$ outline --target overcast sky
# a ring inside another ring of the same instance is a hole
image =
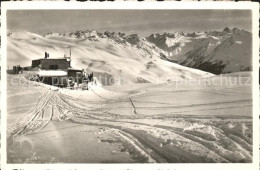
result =
[[[80,30],[112,31],[119,32],[123,32],[127,34],[138,33],[141,35],[146,36],[153,33],[172,32],[178,31],[189,32],[198,31],[221,30],[225,27],[233,28],[234,27],[251,31],[251,11],[241,10],[29,10],[9,10],[7,13],[7,27],[8,31],[27,31],[41,34],[45,34],[51,32],[65,33]]]

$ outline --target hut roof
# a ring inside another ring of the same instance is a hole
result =
[[[75,71],[82,71],[82,69],[70,68],[68,68],[68,70]]]
[[[64,58],[60,57],[53,57],[51,58],[41,58],[35,59],[32,61],[39,60],[67,60],[71,58],[65,57],[67,58],[62,57]]]

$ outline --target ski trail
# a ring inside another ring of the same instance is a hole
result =
[[[135,122],[136,119],[143,118],[152,118],[157,115],[137,115],[136,109],[149,109],[146,107],[136,107],[130,97],[122,102],[129,102],[132,107],[120,107],[112,108],[113,110],[128,109],[132,109],[134,115],[128,115],[129,121],[123,120],[127,117],[120,115],[114,116],[113,113],[105,115],[103,111],[111,109],[108,107],[100,107],[100,103],[107,104],[115,102],[114,100],[110,102],[108,100],[99,102],[99,105],[94,105],[88,104],[88,101],[83,100],[78,101],[74,98],[55,91],[47,91],[37,102],[34,108],[26,114],[25,118],[21,118],[12,125],[8,130],[9,136],[13,136],[36,132],[38,132],[48,125],[49,122],[52,121],[54,114],[54,107],[58,112],[57,117],[59,121],[64,121],[69,120],[78,124],[85,124],[95,126],[103,126],[114,129],[119,136],[134,147],[140,154],[146,156],[149,162],[164,162],[181,161],[181,159],[189,159],[186,155],[182,157],[179,151],[184,148],[173,148],[173,152],[182,158],[177,158],[170,153],[168,153],[162,148],[155,143],[150,143],[146,141],[146,137],[140,136],[140,131],[147,133],[143,136],[152,136],[158,139],[164,139],[164,136],[157,136],[160,131],[171,135],[169,136],[171,140],[176,141],[180,138],[187,140],[193,147],[193,145],[202,149],[203,155],[207,152],[210,153],[212,160],[220,160],[224,162],[233,162],[233,158],[225,153],[232,153],[234,150],[228,150],[221,142],[229,141],[245,158],[251,159],[252,157],[250,150],[250,145],[241,139],[227,136],[226,134],[216,127],[216,131],[220,134],[217,141],[210,141],[195,133],[190,133],[184,130],[177,130],[173,127],[167,126],[152,125],[148,123],[141,123]],[[150,109],[178,108],[178,106],[168,106],[164,107],[156,107]],[[249,100],[241,100],[239,101],[228,102],[231,104],[248,101]],[[221,104],[225,102],[205,104],[204,105],[211,105]],[[173,140],[172,136],[177,136],[177,138]],[[99,95],[100,99],[105,99],[105,98]],[[195,106],[203,106],[200,103]],[[157,132],[154,134],[149,132],[151,131]],[[242,142],[244,146],[240,146]],[[47,109],[51,110],[49,113]]]

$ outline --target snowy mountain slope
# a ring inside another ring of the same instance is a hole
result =
[[[247,71],[252,69],[252,65],[251,61],[252,55],[252,36],[249,32],[235,28],[231,29],[227,28],[221,31],[201,32],[172,34],[168,33],[160,34],[153,34],[147,37],[147,41],[155,44],[159,48],[169,53],[165,57],[172,61],[180,64],[186,66],[210,72],[216,74],[226,73],[230,72]],[[172,43],[169,44],[169,39],[173,39]]]
[[[136,35],[127,36],[122,33],[112,33],[108,32],[102,33],[87,31],[79,31],[79,32],[67,34],[49,34],[45,36],[41,36],[36,34],[25,32],[19,32],[8,34],[8,64],[11,68],[14,65],[26,66],[31,65],[31,60],[43,57],[45,50],[50,54],[50,58],[55,57],[62,57],[65,55],[69,56],[69,48],[72,52],[72,67],[78,68],[82,68],[90,72],[94,72],[99,75],[107,78],[100,81],[104,84],[112,84],[114,83],[104,82],[110,80],[108,78],[116,83],[134,83],[142,80],[154,83],[162,83],[171,80],[178,80],[198,78],[212,76],[212,74],[195,69],[189,68],[167,61],[161,59],[159,55],[165,52],[161,49],[155,47],[155,45]]]

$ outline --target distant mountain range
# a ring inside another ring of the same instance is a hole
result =
[[[149,42],[156,44],[155,45],[159,48],[169,53],[164,57],[171,61],[178,63],[182,65],[210,72],[216,74],[243,71],[247,71],[252,70],[252,34],[249,32],[235,28],[232,29],[226,28],[221,31],[217,31],[190,33],[179,33],[171,34],[167,33],[161,34],[153,34],[146,38]]]
[[[221,31],[198,32],[188,33],[181,32],[173,33],[153,34],[147,37],[141,37],[137,34],[129,35],[122,33],[109,32],[99,33],[95,31],[79,31],[67,34],[54,34],[52,33],[45,35],[46,37],[59,36],[72,37],[80,39],[87,39],[91,41],[98,41],[101,39],[106,38],[121,44],[130,44],[149,53],[157,53],[163,59],[189,67],[198,69],[212,73],[217,74],[252,70],[252,33],[236,28],[231,29],[229,28],[225,28]]]
[[[26,32],[16,32],[8,33],[8,65],[11,67],[18,64],[22,66],[26,66],[31,65],[31,59],[42,58],[45,51],[49,52],[51,57],[61,57],[69,55],[69,48],[72,52],[72,66],[96,72],[98,74],[106,74],[112,77],[120,76],[127,77],[127,81],[132,82],[136,82],[141,80],[152,82],[165,82],[175,78],[180,79],[187,79],[213,76],[209,73],[218,74],[252,70],[252,33],[235,28],[232,29],[226,28],[221,31],[200,32],[188,33],[181,32],[173,33],[153,34],[147,37],[142,37],[137,34],[127,35],[123,33],[108,32],[102,32],[83,30],[65,34],[53,33],[49,33],[43,36],[37,34]]]

